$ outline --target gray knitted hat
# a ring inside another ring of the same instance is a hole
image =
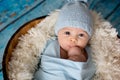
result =
[[[85,6],[85,4],[80,1],[82,0],[69,0],[67,4],[64,6],[63,7],[60,12],[58,18],[58,19],[55,26],[55,34],[57,35],[59,30],[66,27],[70,27],[79,28],[87,32],[90,38],[92,34],[92,28],[93,24],[92,17],[88,8],[86,4]]]

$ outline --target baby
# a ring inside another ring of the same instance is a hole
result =
[[[69,0],[67,4],[62,8],[59,14],[58,19],[55,26],[55,35],[57,36],[54,40],[52,39],[48,40],[45,48],[42,54],[41,53],[41,58],[38,71],[36,71],[35,76],[34,78],[37,80],[88,80],[92,79],[93,76],[95,72],[95,67],[92,61],[92,58],[90,52],[90,48],[88,45],[89,39],[91,38],[92,34],[92,25],[93,27],[92,17],[85,2],[81,2],[81,0]]]
[[[73,0],[71,1],[69,2],[71,3],[66,4],[62,9],[58,18],[58,20],[56,25],[55,30],[56,35],[58,35],[58,41],[60,45],[60,54],[61,58],[70,59],[70,60],[83,62],[87,61],[87,54],[85,50],[85,48],[92,34],[92,24],[93,26],[92,18],[86,4],[82,2]]]

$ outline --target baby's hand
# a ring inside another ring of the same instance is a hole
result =
[[[87,56],[85,55],[85,51],[83,51],[78,47],[72,47],[68,52],[68,59],[75,61],[84,62],[88,61],[87,60]]]

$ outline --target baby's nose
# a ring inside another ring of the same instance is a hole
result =
[[[70,38],[70,41],[76,43],[77,41],[77,39],[75,38]]]

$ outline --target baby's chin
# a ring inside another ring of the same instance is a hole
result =
[[[67,47],[62,47],[62,49],[66,51],[67,52],[69,52],[72,48],[72,50],[76,50],[80,49],[80,50],[84,49],[84,48],[77,46],[65,46]]]

